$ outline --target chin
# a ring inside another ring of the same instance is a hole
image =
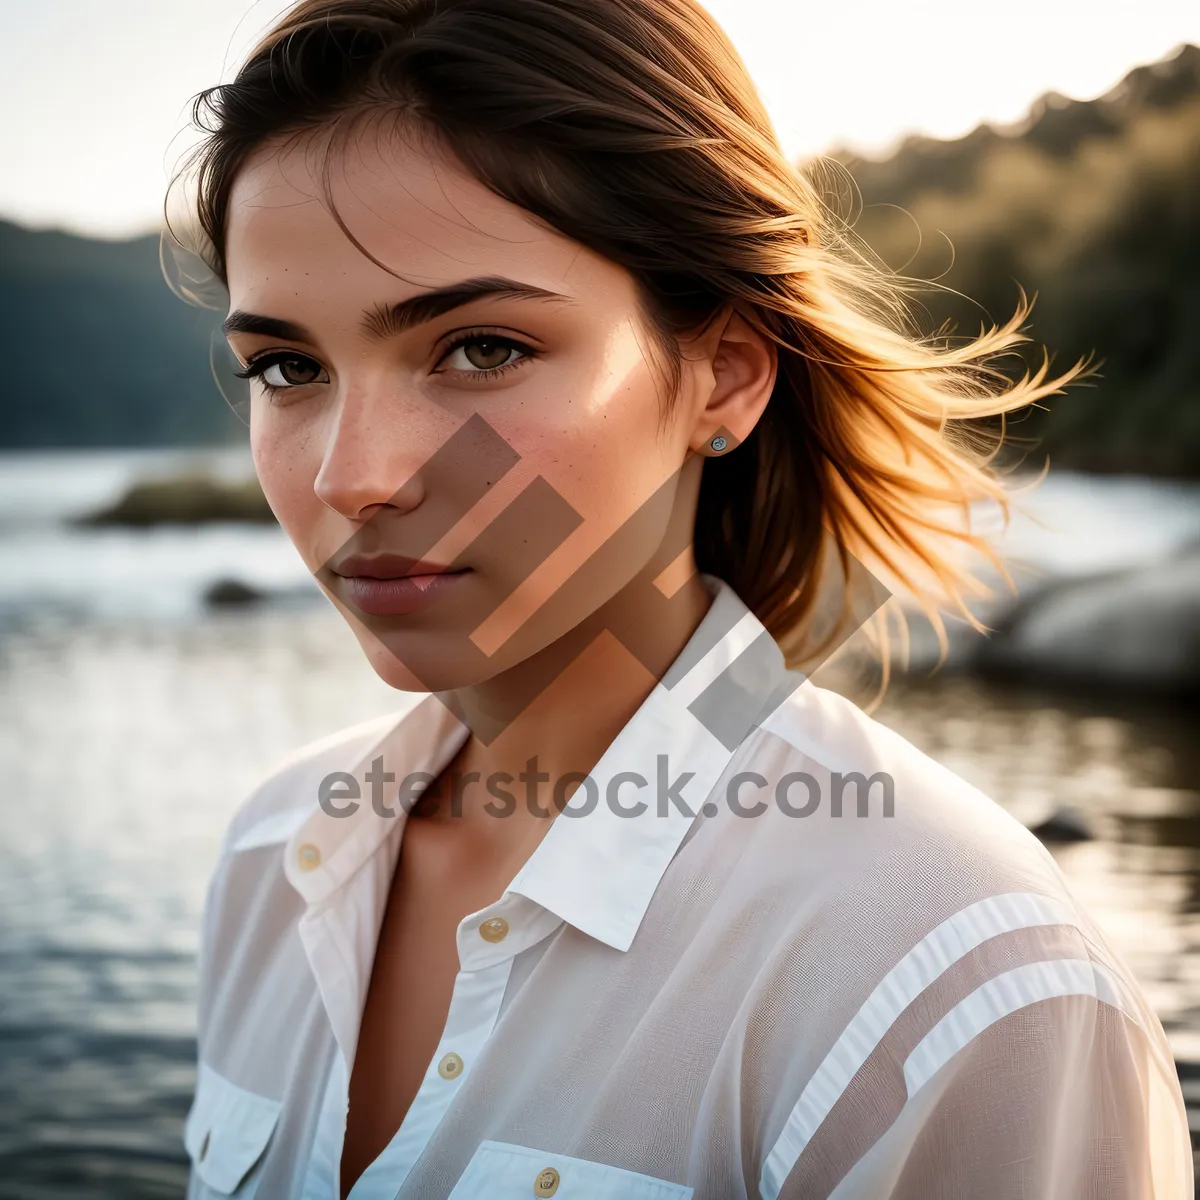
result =
[[[359,639],[371,667],[384,682],[397,690],[417,692],[440,692],[477,684],[494,674],[493,664],[481,664],[479,660],[464,661],[443,645],[439,654],[439,638],[428,635],[414,635],[415,646],[393,649],[368,632],[360,631]]]

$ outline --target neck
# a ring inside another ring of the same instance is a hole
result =
[[[655,567],[653,579],[640,574],[584,622],[531,658],[485,682],[440,695],[472,732],[459,753],[411,814],[412,818],[458,828],[455,835],[483,847],[500,862],[523,861],[577,787],[580,775],[589,773],[683,649],[713,600],[696,571],[691,548],[664,574]],[[511,806],[487,790],[490,779],[516,799]],[[662,590],[673,577],[686,580],[668,598]],[[662,602],[647,603],[647,587],[658,587]]]

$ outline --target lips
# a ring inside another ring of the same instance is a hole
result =
[[[349,556],[330,569],[331,580],[349,602],[365,614],[375,616],[405,615],[423,610],[452,590],[471,572],[469,568],[455,568],[445,565],[428,563],[393,553],[369,556],[359,555]]]

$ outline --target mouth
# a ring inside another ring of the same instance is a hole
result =
[[[463,578],[472,573],[470,568],[428,563],[397,555],[385,554],[373,556],[352,556],[330,568],[332,579],[338,589],[353,606],[365,614],[374,616],[405,615],[423,610],[450,592]]]

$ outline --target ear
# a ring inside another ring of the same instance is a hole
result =
[[[777,345],[752,325],[734,307],[726,309],[696,340],[689,355],[700,366],[708,367],[697,374],[693,413],[694,426],[689,441],[690,450],[706,453],[712,440],[720,432],[732,435],[735,445],[746,439],[758,421],[772,394],[778,370]]]

